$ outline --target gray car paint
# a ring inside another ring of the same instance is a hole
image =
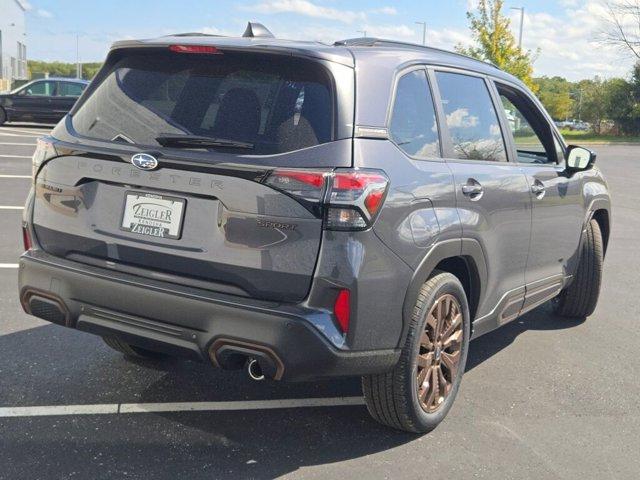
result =
[[[113,52],[132,47],[154,47],[176,43],[212,44],[237,49],[306,56],[353,69],[353,83],[343,74],[337,88],[350,90],[354,108],[351,128],[372,127],[384,133],[375,137],[343,140],[353,148],[353,167],[384,169],[391,182],[385,203],[373,228],[363,232],[321,232],[317,223],[284,196],[271,204],[271,213],[286,207],[288,217],[310,221],[309,238],[292,248],[307,260],[286,264],[286,269],[308,279],[309,292],[302,304],[313,313],[305,318],[339,349],[358,351],[393,348],[402,344],[407,322],[419,288],[440,261],[456,255],[468,258],[479,280],[479,307],[474,320],[476,336],[516,317],[570,282],[575,269],[582,229],[596,208],[609,212],[610,204],[605,182],[597,169],[569,175],[563,165],[555,167],[533,167],[517,164],[510,154],[510,163],[463,162],[444,157],[425,160],[410,159],[385,136],[396,78],[408,68],[451,67],[507,82],[529,95],[520,81],[492,66],[454,54],[428,48],[381,46],[329,46],[308,42],[289,42],[273,39],[165,38],[155,40],[117,43]],[[352,331],[343,339],[325,313],[331,309],[334,292],[345,286],[353,290]],[[323,151],[289,153],[287,160],[299,158],[286,166],[308,166],[313,159],[325,166],[348,166],[344,156],[333,158],[313,153],[330,153],[327,145]],[[53,135],[64,141],[108,152],[111,146],[74,136],[68,122],[59,124]],[[481,182],[488,192],[481,202],[471,204],[459,195],[460,186],[471,177]],[[40,180],[71,186],[77,179],[54,171],[65,163],[52,161]],[[535,205],[529,187],[536,177],[548,185],[548,197]],[[244,180],[242,184],[254,199],[274,195]],[[53,226],[53,222],[37,208],[52,210],[37,200],[34,220]],[[302,252],[310,241],[317,252],[317,264],[309,271],[309,251]],[[272,268],[272,258],[251,262],[253,268]],[[559,285],[548,289],[547,279],[560,275]],[[258,213],[256,204],[241,211],[253,217]],[[284,157],[265,159],[268,165],[277,165]],[[241,198],[230,194],[229,202],[241,202]],[[279,269],[272,269],[272,279],[277,281]],[[31,222],[31,210],[26,210],[25,219]]]

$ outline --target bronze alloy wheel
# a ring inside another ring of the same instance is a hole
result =
[[[421,337],[417,363],[417,395],[423,409],[429,413],[434,413],[442,404],[451,391],[458,372],[461,356],[463,337],[463,326],[462,309],[457,299],[452,294],[444,294],[436,300],[427,316],[425,327]]]

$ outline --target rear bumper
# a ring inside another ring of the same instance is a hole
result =
[[[277,367],[276,378],[287,380],[303,380],[326,377],[369,374],[389,371],[397,362],[400,353],[397,349],[366,351],[340,350],[334,347],[314,325],[323,313],[300,305],[280,304],[224,295],[110,271],[65,260],[34,249],[20,258],[19,283],[21,301],[26,312],[52,322],[96,334],[118,336],[127,342],[141,347],[218,364],[220,348],[229,345],[261,352],[275,359]]]

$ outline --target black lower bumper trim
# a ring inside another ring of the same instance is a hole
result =
[[[263,347],[272,352],[282,363],[282,380],[305,380],[325,377],[359,375],[384,372],[393,368],[399,357],[399,350],[351,351],[337,349],[304,317],[313,313],[300,307],[299,312],[289,304],[284,310],[277,304],[223,295],[149,281],[137,277],[78,264],[39,252],[31,252],[21,257],[19,279],[21,290],[31,289],[48,292],[52,296],[61,300],[69,313],[68,326],[99,335],[118,336],[126,342],[148,349],[210,362],[209,349],[217,340],[224,339]]]

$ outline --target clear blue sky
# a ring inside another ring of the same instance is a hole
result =
[[[29,59],[76,61],[76,36],[78,34],[80,61],[97,61],[103,59],[111,43],[118,39],[151,37],[175,32],[200,31],[230,35],[241,35],[248,20],[261,21],[279,37],[328,41],[362,35],[358,31],[366,30],[368,35],[421,42],[421,28],[415,21],[427,21],[428,44],[451,49],[457,44],[470,42],[466,10],[474,7],[474,0],[410,0],[398,1],[366,0],[189,0],[172,1],[130,0],[89,1],[85,0],[22,0],[28,5],[27,24]],[[599,0],[506,0],[506,12],[513,18],[512,27],[516,35],[519,23],[519,12],[508,9],[513,6],[526,6],[524,47],[538,52],[535,64],[536,74],[561,75],[574,79],[600,75],[605,76],[624,75],[630,70],[631,60],[614,51],[603,49],[595,43],[597,33],[601,27]]]

